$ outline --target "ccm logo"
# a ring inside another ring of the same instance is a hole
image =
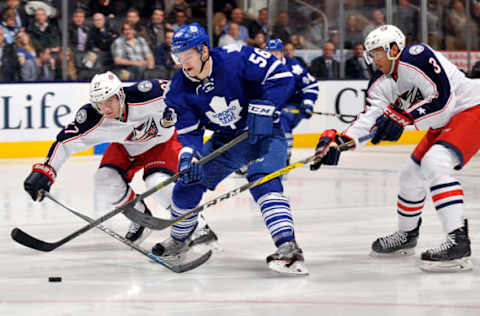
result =
[[[274,106],[270,106],[260,105],[250,104],[249,107],[249,112],[254,114],[268,116],[272,116],[275,110],[275,108]]]
[[[386,107],[385,112],[386,116],[403,126],[406,126],[410,124],[411,122],[403,116],[398,114],[399,113],[393,112],[390,108]]]

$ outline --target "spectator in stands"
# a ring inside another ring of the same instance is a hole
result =
[[[35,12],[34,22],[31,24],[29,24],[28,33],[32,36],[32,41],[35,47],[50,48],[49,53],[58,53],[60,49],[60,31],[56,25],[52,23],[49,23],[47,15],[45,9],[41,8],[37,8]]]
[[[73,51],[70,47],[66,47],[66,73],[67,77],[66,80],[69,81],[76,81],[78,80],[77,71],[75,64]],[[58,66],[56,67],[55,80],[63,80],[63,69],[62,71],[63,63],[63,53],[61,50],[58,55]]]
[[[69,29],[69,43],[73,50],[75,54],[81,54],[86,51],[88,39],[88,35],[90,31],[85,24],[85,12],[81,9],[76,9],[73,13],[71,26],[70,24]]]
[[[218,42],[220,37],[225,33],[224,29],[227,23],[227,19],[224,13],[220,12],[216,12],[218,13],[215,13],[212,20],[213,36],[213,40],[212,47],[214,47],[218,46]]]
[[[262,32],[260,32],[256,34],[253,40],[253,44],[252,46],[259,48],[263,50],[265,49],[266,45],[266,34]]]
[[[96,13],[101,13],[107,18],[107,22],[113,22],[116,18],[119,10],[117,9],[117,5],[115,1],[113,0],[93,0],[91,1],[90,10],[90,16],[94,16],[92,15]]]
[[[335,45],[330,42],[325,42],[323,46],[323,56],[318,57],[312,60],[311,65],[308,71],[318,79],[339,79],[339,64],[333,57],[335,50]]]
[[[132,7],[127,10],[125,19],[125,23],[127,23],[134,28],[135,31],[137,36],[142,36],[145,40],[148,37],[147,32],[145,25],[141,22],[140,17],[139,11],[135,8]]]
[[[347,17],[346,25],[345,30],[345,35],[344,48],[347,49],[351,49],[353,48],[353,44],[359,42],[363,42],[363,37],[362,33],[358,24],[358,19],[356,14],[352,14]]]
[[[298,56],[295,56],[295,49],[293,43],[289,42],[288,42],[284,44],[284,55],[290,58],[292,58],[296,60],[301,64],[303,68],[307,69],[307,65],[304,59]]]
[[[222,35],[219,40],[218,46],[224,46],[234,44],[241,46],[247,44],[239,39],[240,27],[241,26],[234,22],[230,22],[232,23],[229,23],[227,33]]]
[[[411,5],[408,0],[398,0],[398,5],[396,6],[392,15],[393,19],[393,24],[400,26],[402,30],[406,37],[406,43],[410,44],[417,41],[417,34],[419,26],[418,13],[419,15],[418,9]]]
[[[472,68],[470,75],[471,78],[480,78],[480,61],[477,61]]]
[[[154,9],[151,17],[151,21],[146,25],[147,33],[147,38],[145,38],[153,51],[158,45],[162,44],[165,40],[165,33],[167,29],[171,29],[172,27],[170,24],[165,22],[164,17],[164,11],[160,9]]]
[[[88,42],[87,44],[88,50],[92,50],[96,53],[99,54],[102,59],[103,64],[106,66],[111,65],[113,61],[111,54],[111,47],[114,40],[118,38],[119,34],[109,25],[107,25],[106,21],[106,17],[101,13],[95,13],[92,19],[93,25],[90,32],[88,36]]]
[[[30,36],[25,30],[21,29],[17,35],[15,44],[18,62],[20,66],[23,66],[26,60],[35,59],[36,55],[35,49],[34,47]]]
[[[312,22],[310,24],[306,33],[306,37],[308,42],[314,47],[311,48],[318,48],[322,47],[324,40],[325,42],[324,33],[324,28],[325,26],[323,17],[317,12],[312,12],[310,16]]]
[[[385,24],[385,16],[381,9],[377,9],[372,12],[373,21],[369,24],[363,29],[362,34],[364,38],[373,30],[378,27]]]
[[[26,60],[24,64],[21,68],[21,79],[24,81],[53,81],[55,78],[55,59],[51,55],[50,48],[46,47],[41,47],[36,49],[36,58],[32,59]]]
[[[188,19],[185,11],[181,10],[177,10],[176,13],[175,22],[172,26],[172,28],[175,32],[181,26],[188,23]]]
[[[181,68],[181,65],[178,65],[173,61],[171,53],[171,49],[173,34],[174,34],[173,30],[167,30],[165,33],[165,38],[163,43],[157,46],[154,53],[156,66],[164,73],[158,78],[170,79],[177,70]]]
[[[167,6],[166,13],[167,11],[167,21],[172,24],[177,22],[177,12],[182,10],[185,16],[185,20],[190,20],[192,16],[192,13],[189,4],[184,0],[175,0],[174,2]]]
[[[364,48],[363,44],[360,42],[358,42],[353,45],[353,56],[346,61],[346,78],[351,79],[370,79],[373,72],[372,65],[367,65],[365,61],[363,56]]]
[[[260,32],[267,34],[268,32],[267,19],[268,21],[268,10],[265,8],[261,8],[259,12],[257,19],[251,21],[248,27],[249,35],[250,38],[254,39],[256,35]]]
[[[471,20],[468,24],[467,16],[464,5],[462,0],[453,0],[451,8],[447,13],[446,26],[446,36],[445,41],[446,45],[446,49],[453,50],[462,50],[466,49],[467,39],[468,34],[467,29],[470,28],[472,37],[472,48],[475,49],[478,47],[478,42],[477,29],[474,23],[473,24]]]
[[[137,37],[133,28],[130,24],[124,23],[122,26],[122,35],[114,41],[111,49],[114,63],[117,67],[116,72],[122,80],[142,80],[146,69],[154,70],[154,60],[153,55],[145,39],[141,37]]]
[[[15,38],[20,29],[21,28],[16,25],[16,15],[15,10],[11,9],[9,9],[3,12],[2,21],[0,25],[0,26],[3,30],[5,39],[6,44],[12,44],[15,42]]]
[[[300,34],[292,34],[289,41],[294,45],[295,49],[304,49],[305,47],[305,38]]]
[[[0,12],[0,16],[4,16],[3,15],[7,10],[12,9],[15,11],[16,15],[16,26],[25,28],[28,26],[28,22],[27,15],[24,9],[20,4],[20,0],[6,0],[5,2],[6,6]]]
[[[234,22],[239,25],[239,35],[238,40],[240,40],[246,43],[247,43],[249,36],[248,32],[248,28],[244,25],[243,20],[243,10],[240,8],[236,8],[232,10],[231,18],[231,22],[229,23]],[[228,28],[229,22],[228,24],[224,26],[224,30],[226,33]]]
[[[235,8],[237,8],[237,2],[234,0],[217,0],[213,1],[213,12],[220,12],[224,13],[227,17],[231,17],[232,13]]]
[[[287,42],[290,40],[290,36],[293,32],[293,31],[289,25],[289,19],[288,12],[282,11],[281,10],[278,14],[276,23],[273,27],[271,38],[280,38],[283,42]]]
[[[5,41],[4,31],[0,27],[0,82],[14,82],[17,78],[17,73],[19,68],[17,60],[17,56],[16,51],[14,44],[7,44]]]

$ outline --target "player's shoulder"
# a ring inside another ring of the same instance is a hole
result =
[[[382,81],[387,80],[387,76],[385,76],[383,72],[379,70],[376,70],[372,75],[368,83],[367,90],[367,91],[378,84],[378,83]]]
[[[85,127],[97,125],[96,124],[103,118],[103,115],[98,112],[93,106],[93,105],[89,103],[84,105],[78,109],[75,115],[75,122],[77,126],[87,126]]]
[[[422,43],[417,43],[415,44],[407,45],[402,52],[400,56],[400,62],[402,62],[414,65],[424,65],[427,60],[428,63],[428,59],[434,55],[433,49],[427,45]]]
[[[167,89],[165,101],[170,106],[183,104],[182,100],[186,94],[191,93],[195,91],[194,87],[195,83],[188,79],[185,74],[181,71],[177,71],[171,79],[167,86],[166,91]]]
[[[130,86],[124,87],[125,94],[127,103],[139,103],[162,97],[167,87],[168,81],[158,80],[145,80],[134,83]]]
[[[287,63],[285,63],[288,69],[295,75],[300,75],[306,71],[302,65],[296,60],[292,58],[285,56],[284,57]]]

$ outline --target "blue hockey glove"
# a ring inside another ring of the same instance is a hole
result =
[[[391,141],[395,141],[399,139],[403,132],[405,126],[412,124],[413,120],[412,116],[408,113],[395,106],[390,105],[384,110],[384,114],[377,119],[374,127],[376,130],[374,135],[371,140],[372,144],[378,144],[381,140]]]
[[[182,150],[179,158],[178,169],[179,172],[184,172],[180,179],[183,183],[188,185],[197,183],[201,181],[203,177],[203,169],[201,165],[199,165],[196,159],[193,154],[193,150],[189,151],[190,150]]]
[[[271,101],[265,100],[252,100],[249,105],[248,112],[247,124],[249,132],[249,142],[254,145],[259,139],[261,137],[267,136],[271,136],[273,132],[273,123],[275,112],[275,107]]]
[[[319,169],[322,164],[327,165],[337,165],[338,163],[341,151],[349,150],[350,149],[355,148],[355,141],[350,137],[346,135],[342,134],[338,134],[335,129],[330,129],[324,131],[321,135],[319,141],[315,150],[315,154],[318,155],[310,166],[310,170],[314,171]],[[339,149],[339,145],[349,144]]]
[[[302,104],[299,106],[299,110],[301,114],[302,115],[307,119],[311,118],[312,117],[313,109],[313,102],[310,100],[303,100]]]
[[[27,177],[24,182],[24,189],[27,191],[34,201],[42,201],[44,197],[41,193],[41,190],[49,191],[51,186],[54,182],[56,177],[56,172],[50,165],[38,163],[33,165],[31,173]]]
[[[168,107],[164,110],[162,119],[160,121],[160,125],[165,128],[168,128],[174,126],[177,121],[177,115],[174,109]]]

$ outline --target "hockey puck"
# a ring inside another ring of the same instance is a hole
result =
[[[49,277],[48,280],[50,282],[61,282],[62,280],[62,278],[60,277]]]

